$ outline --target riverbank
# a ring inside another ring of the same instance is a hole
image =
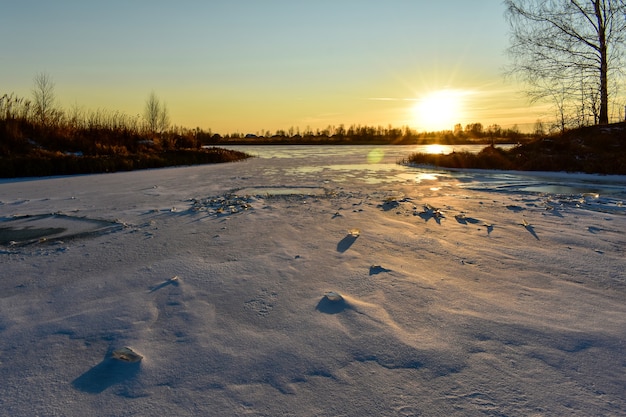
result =
[[[236,151],[213,147],[214,148],[169,150],[157,152],[144,152],[132,154],[86,155],[71,153],[52,152],[37,150],[24,155],[0,156],[0,178],[30,177],[106,173],[178,166],[232,162],[245,159],[251,156]]]
[[[613,125],[587,127],[549,136],[506,150],[490,146],[478,153],[457,152],[446,154],[434,154],[415,153],[405,158],[404,163],[425,164],[441,167],[531,171],[557,171],[590,173],[610,175],[626,175],[626,123],[611,124]]]

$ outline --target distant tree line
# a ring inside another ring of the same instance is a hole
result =
[[[267,130],[255,133],[231,133],[224,136],[198,130],[196,135],[204,145],[246,144],[351,144],[355,145],[366,144],[397,145],[428,144],[436,143],[445,144],[476,143],[514,143],[526,141],[536,136],[522,133],[516,126],[506,129],[496,124],[491,125],[486,128],[480,123],[472,123],[464,126],[457,124],[453,130],[426,132],[419,132],[407,126],[401,128],[390,126],[375,126],[353,125],[346,127],[342,125],[335,126],[331,125],[325,128],[314,130],[308,127],[302,131],[298,128],[293,127],[287,130],[278,130],[274,132]]]

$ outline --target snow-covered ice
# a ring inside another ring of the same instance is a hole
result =
[[[626,178],[445,171],[396,165],[397,155],[365,148],[325,152],[323,147],[291,157],[281,148],[271,157],[260,157],[236,163],[74,177],[2,180],[0,188],[0,416],[86,416],[232,415],[289,416],[626,415],[626,206]],[[127,347],[142,358],[129,363],[112,358],[114,351]],[[335,301],[325,296],[332,291],[341,296]]]

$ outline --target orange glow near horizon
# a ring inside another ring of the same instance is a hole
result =
[[[468,92],[460,90],[439,90],[430,93],[419,99],[413,108],[413,115],[415,120],[415,124],[418,129],[424,131],[435,131],[452,130],[454,125],[460,122],[466,118],[464,104],[464,99]]]

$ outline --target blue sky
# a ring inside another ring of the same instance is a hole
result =
[[[411,126],[421,130],[452,128],[454,123],[513,124],[535,123],[539,111],[530,107],[516,85],[503,79],[502,70],[506,64],[507,28],[500,0],[453,0],[442,2],[415,0],[318,0],[314,2],[277,0],[183,1],[25,1],[4,3],[0,17],[0,52],[4,58],[0,71],[0,92],[30,96],[34,77],[44,71],[54,79],[60,107],[79,106],[89,109],[119,110],[132,115],[140,113],[151,90],[168,106],[173,123],[187,127],[200,127],[222,133],[301,128],[345,124]],[[439,114],[455,112],[437,119],[442,126],[428,126],[436,117],[419,109],[436,107],[428,97],[443,90],[460,103],[438,109]]]

